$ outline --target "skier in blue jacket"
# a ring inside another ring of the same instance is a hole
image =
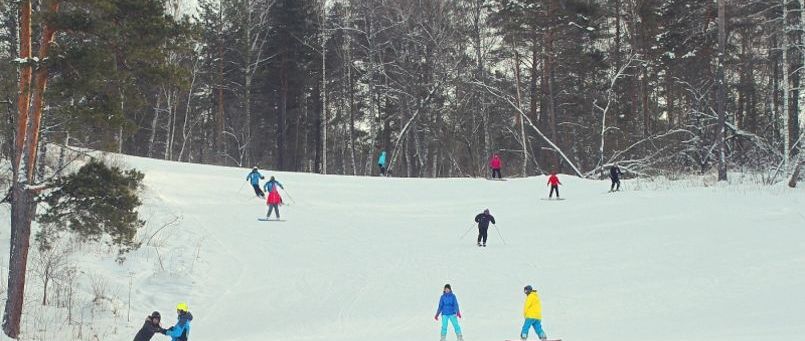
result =
[[[257,197],[264,199],[265,195],[260,188],[259,181],[264,178],[259,172],[257,167],[254,167],[251,172],[247,175],[246,180],[250,182],[252,186]]]
[[[188,341],[190,332],[190,323],[193,318],[192,314],[189,311],[187,303],[179,303],[177,306],[177,324],[167,329],[165,335],[170,336],[172,341]]]
[[[275,185],[282,189],[284,189],[284,188],[281,183],[276,180],[274,176],[271,176],[269,180],[269,181],[264,184],[264,189],[266,193],[270,193],[275,189]]]
[[[458,322],[458,318],[461,318],[461,314],[458,302],[456,297],[453,293],[450,284],[446,284],[444,287],[442,296],[440,298],[436,314],[434,318],[438,321],[440,314],[442,318],[441,335],[441,341],[446,341],[446,338],[449,321],[451,323],[457,336],[457,341],[463,341],[463,338],[460,326]]]
[[[380,170],[380,175],[385,177],[386,173],[386,151],[382,151],[378,159],[378,163]]]

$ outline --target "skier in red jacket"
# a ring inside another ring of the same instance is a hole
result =
[[[561,183],[558,178],[555,171],[552,171],[550,176],[548,179],[548,184],[551,188],[549,196],[551,199],[555,190],[557,198],[558,200],[559,196],[559,185],[561,185]]]
[[[276,216],[278,221],[280,218],[279,205],[283,204],[282,203],[282,199],[278,191],[278,187],[284,189],[281,183],[280,183],[272,176],[268,182],[264,186],[267,193],[268,193],[267,202],[266,202],[269,208],[267,214],[266,219],[270,219],[272,211],[276,211]]]
[[[501,161],[499,155],[496,154],[495,153],[490,161],[490,168],[492,172],[492,176],[493,180],[497,174],[497,178],[502,179],[501,172]]]

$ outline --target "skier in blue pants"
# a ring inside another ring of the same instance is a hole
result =
[[[525,341],[528,337],[529,330],[533,328],[540,340],[546,340],[547,337],[542,327],[542,313],[541,302],[538,293],[531,285],[528,285],[523,288],[526,299],[523,310],[523,314],[525,319],[521,332],[521,340]]]
[[[457,341],[463,341],[462,332],[458,320],[461,316],[459,305],[456,297],[453,293],[450,284],[446,284],[444,287],[442,296],[440,298],[438,308],[434,318],[438,321],[440,314],[442,318],[441,333],[441,341],[446,341],[446,338],[449,321],[451,323],[457,336]]]

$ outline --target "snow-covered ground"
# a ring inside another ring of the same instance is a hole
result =
[[[174,304],[186,300],[194,316],[190,340],[263,341],[267,340],[390,341],[438,340],[439,326],[433,317],[443,285],[450,282],[461,304],[466,341],[516,339],[522,322],[523,286],[531,283],[541,293],[545,329],[550,337],[568,341],[619,340],[799,340],[805,333],[805,216],[805,190],[747,184],[704,186],[700,180],[674,182],[624,181],[624,192],[608,194],[609,183],[561,176],[563,201],[547,201],[546,177],[492,181],[477,179],[415,179],[330,176],[262,171],[279,179],[290,193],[281,211],[284,222],[257,222],[265,213],[264,201],[255,199],[244,179],[249,170],[178,163],[118,156],[118,161],[146,173],[143,215],[150,222],[139,238],[145,242],[122,266],[114,263],[114,252],[88,245],[71,257],[84,271],[77,276],[78,295],[72,318],[82,326],[65,326],[65,309],[42,308],[35,293],[26,307],[26,339],[55,340],[69,336],[85,340],[130,341],[148,313],[161,310],[166,325],[172,322]],[[486,248],[475,247],[473,217],[487,207],[497,220]],[[8,253],[8,211],[0,207],[0,252]],[[106,282],[108,299],[93,304],[92,282]],[[132,290],[131,321],[127,321],[129,284]],[[39,290],[32,276],[30,292]]]

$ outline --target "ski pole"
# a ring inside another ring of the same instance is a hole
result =
[[[293,198],[288,191],[283,188],[283,190],[291,201],[295,204],[296,204],[296,202]]]
[[[247,182],[243,182],[239,189],[238,188],[238,193],[240,193],[244,187],[246,183]]]
[[[473,224],[461,235],[460,239],[462,239],[469,233],[472,228],[473,226],[474,228],[474,224]]]
[[[496,225],[497,224],[493,224],[493,225],[495,228],[495,229],[499,235],[504,245],[507,245],[505,241],[502,236],[502,235]]]

